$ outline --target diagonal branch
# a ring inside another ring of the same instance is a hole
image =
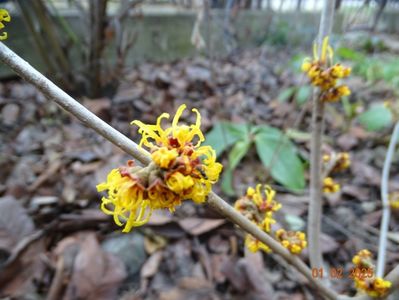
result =
[[[78,118],[82,123],[91,128],[143,164],[147,164],[152,161],[148,152],[138,147],[138,145],[121,133],[103,121],[67,94],[15,53],[2,43],[0,43],[0,60],[20,76],[28,82],[32,84],[44,94],[48,98],[54,101],[67,111]],[[313,286],[327,299],[335,300],[339,297],[335,292],[327,287],[319,280],[313,278],[311,272],[304,262],[298,257],[293,255],[279,243],[238,212],[231,206],[216,194],[212,192],[208,198],[208,204],[225,217],[262,242],[270,247],[275,253],[279,255],[306,277]]]

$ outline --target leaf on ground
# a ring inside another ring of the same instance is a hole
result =
[[[159,298],[161,300],[184,300],[207,299],[218,299],[218,297],[212,286],[212,283],[211,283],[205,279],[198,277],[184,277],[180,279],[177,287],[162,292]]]
[[[25,209],[15,198],[7,196],[0,198],[0,249],[11,252],[13,248],[21,239],[30,234],[34,232],[34,225],[31,219],[27,214]]]
[[[145,249],[148,254],[152,254],[162,249],[167,245],[167,241],[163,236],[157,235],[151,232],[150,232],[144,236],[144,245]]]
[[[364,126],[367,130],[372,131],[378,131],[386,127],[392,123],[392,113],[388,108],[381,104],[377,105],[375,105],[370,108],[365,112],[360,115],[359,115],[358,119],[361,125]]]
[[[152,214],[150,219],[148,223],[146,224],[151,225],[164,225],[172,222],[173,220],[173,216],[169,211],[165,210],[155,210]]]
[[[109,253],[103,251],[100,246],[94,233],[87,233],[78,241],[79,249],[74,262],[73,272],[64,297],[65,300],[80,299],[94,300],[103,299],[116,299],[119,286],[122,283],[126,276],[125,266],[119,258]]]
[[[354,175],[356,179],[356,183],[359,184],[359,183],[363,185],[372,185],[378,187],[380,186],[381,178],[381,173],[374,167],[369,164],[358,161],[353,161],[351,167],[352,172]]]
[[[186,218],[178,221],[178,224],[188,233],[189,233],[193,235],[200,235],[204,233],[208,232],[224,224],[227,221],[224,219],[207,219],[197,218],[191,217],[193,218]]]
[[[247,153],[251,145],[251,141],[247,138],[246,139],[236,142],[232,149],[229,153],[229,169],[234,170],[237,166],[241,160]]]
[[[249,294],[251,299],[271,299],[274,293],[274,289],[266,276],[266,272],[264,266],[263,257],[260,251],[253,253],[245,249],[245,257],[240,260],[238,264],[242,267],[246,276],[250,287],[249,290]]]
[[[292,143],[280,130],[267,126],[260,126],[255,137],[255,141],[257,152],[262,162],[269,170],[274,179],[293,191],[301,191],[305,186],[304,167],[297,153],[296,147]]]
[[[322,253],[324,254],[328,253],[332,253],[336,251],[339,247],[339,244],[329,235],[325,234],[321,234],[321,243]]]
[[[226,122],[220,122],[215,124],[211,131],[206,134],[206,139],[203,145],[208,145],[212,146],[218,156],[231,145],[238,141],[247,137],[248,133],[248,124],[237,124]]]
[[[281,102],[283,102],[287,101],[295,94],[296,88],[297,87],[288,87],[290,88],[283,89],[278,96],[278,100]]]
[[[312,88],[309,86],[302,86],[297,90],[295,98],[298,104],[302,105],[303,104],[308,101],[312,93]]]
[[[157,273],[158,270],[163,257],[163,251],[157,251],[150,256],[144,264],[141,269],[140,277],[143,278],[149,278],[153,276]]]

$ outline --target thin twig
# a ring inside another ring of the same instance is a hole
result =
[[[2,43],[0,43],[0,60],[7,65],[19,75],[28,82],[32,84],[37,88],[48,98],[54,101],[70,113],[75,116],[87,126],[93,129],[105,138],[110,141],[140,162],[144,164],[148,164],[152,161],[148,152],[138,147],[138,145],[121,133],[100,119],[67,94]],[[320,281],[312,277],[311,271],[297,256],[293,255],[279,243],[238,212],[231,206],[216,194],[212,192],[208,198],[208,204],[216,210],[222,215],[241,227],[245,231],[249,233],[262,242],[270,247],[274,252],[282,257],[308,279],[309,281],[325,298],[334,300],[338,299],[338,295],[332,290],[328,288]]]
[[[380,234],[378,256],[376,275],[378,277],[382,277],[384,274],[385,264],[385,260],[387,244],[387,236],[389,224],[390,214],[390,208],[388,196],[389,195],[388,186],[389,179],[390,169],[396,146],[399,136],[399,121],[395,126],[390,142],[384,164],[382,177],[381,182],[381,188],[382,210],[382,218],[380,230]]]
[[[315,90],[313,97],[312,126],[311,155],[311,168],[310,191],[310,199],[308,215],[308,231],[309,253],[310,263],[312,268],[323,268],[323,262],[320,241],[321,243],[321,228],[322,208],[321,157],[322,133],[323,135],[324,104],[320,99],[317,92]],[[330,35],[332,29],[335,0],[326,0],[322,13],[319,30],[318,40],[317,38],[318,45],[322,45],[323,38]]]

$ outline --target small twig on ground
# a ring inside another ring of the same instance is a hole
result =
[[[65,286],[66,277],[65,266],[64,258],[61,256],[58,260],[56,265],[55,274],[51,285],[47,295],[46,300],[55,300],[60,298],[60,295],[62,291]]]
[[[26,189],[30,192],[32,192],[36,190],[51,177],[61,168],[62,164],[61,160],[59,161],[57,161],[52,164],[46,169],[45,169],[43,173],[38,176],[37,179]]]
[[[385,260],[387,244],[387,236],[389,224],[390,214],[389,195],[389,191],[388,186],[390,169],[395,151],[396,145],[398,141],[399,137],[399,121],[395,126],[390,142],[384,163],[381,184],[382,215],[382,219],[380,229],[380,235],[378,257],[376,275],[378,277],[382,277],[384,274],[385,264]]]
[[[323,262],[320,241],[321,243],[321,229],[322,207],[322,194],[321,151],[324,117],[324,103],[320,101],[317,91],[314,91],[313,100],[312,123],[311,157],[310,201],[308,215],[308,231],[309,253],[310,263],[312,268],[323,268]],[[318,45],[322,45],[323,38],[330,35],[332,28],[335,4],[335,0],[326,0],[322,13],[317,41]]]
[[[67,94],[2,43],[0,43],[0,60],[8,66],[24,79],[35,86],[48,98],[54,101],[70,113],[75,116],[87,126],[93,129],[105,138],[132,156],[138,161],[144,164],[148,164],[152,161],[148,152],[138,147],[138,145],[121,133],[100,119]],[[309,281],[325,298],[333,300],[338,299],[338,295],[332,290],[325,286],[320,280],[313,278],[310,270],[300,258],[292,254],[278,242],[261,230],[253,223],[238,212],[231,206],[216,194],[212,192],[208,197],[208,204],[229,220],[238,225],[245,231],[252,235],[263,243],[269,246],[275,253],[279,255],[306,277]]]

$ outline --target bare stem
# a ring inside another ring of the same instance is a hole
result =
[[[321,243],[321,229],[322,207],[322,192],[321,151],[324,117],[324,103],[320,101],[317,91],[314,91],[313,100],[312,123],[311,157],[310,199],[308,217],[308,235],[310,264],[312,268],[323,268],[323,262],[320,241]],[[335,0],[325,0],[325,4],[322,13],[319,30],[318,41],[318,45],[321,45],[324,37],[330,35],[332,29]]]
[[[384,164],[382,177],[381,184],[381,190],[382,208],[383,212],[380,230],[380,234],[378,256],[376,276],[381,278],[384,274],[385,264],[385,259],[387,243],[387,236],[389,224],[390,214],[390,208],[388,196],[389,194],[388,185],[389,179],[390,169],[396,146],[399,136],[399,121],[395,126],[390,142]]]
[[[0,41],[0,60],[7,65],[26,81],[32,84],[37,88],[48,98],[54,101],[70,113],[78,118],[82,123],[91,128],[108,140],[132,156],[137,160],[144,164],[149,164],[151,160],[149,153],[142,149],[135,143],[96,116],[67,94],[2,43]],[[338,299],[338,295],[332,290],[327,287],[319,280],[313,278],[310,269],[298,257],[292,254],[275,240],[238,212],[221,198],[212,192],[208,198],[208,204],[216,210],[222,215],[241,227],[245,231],[249,233],[262,242],[270,247],[275,253],[279,255],[306,277],[313,286],[327,299],[333,300]]]

